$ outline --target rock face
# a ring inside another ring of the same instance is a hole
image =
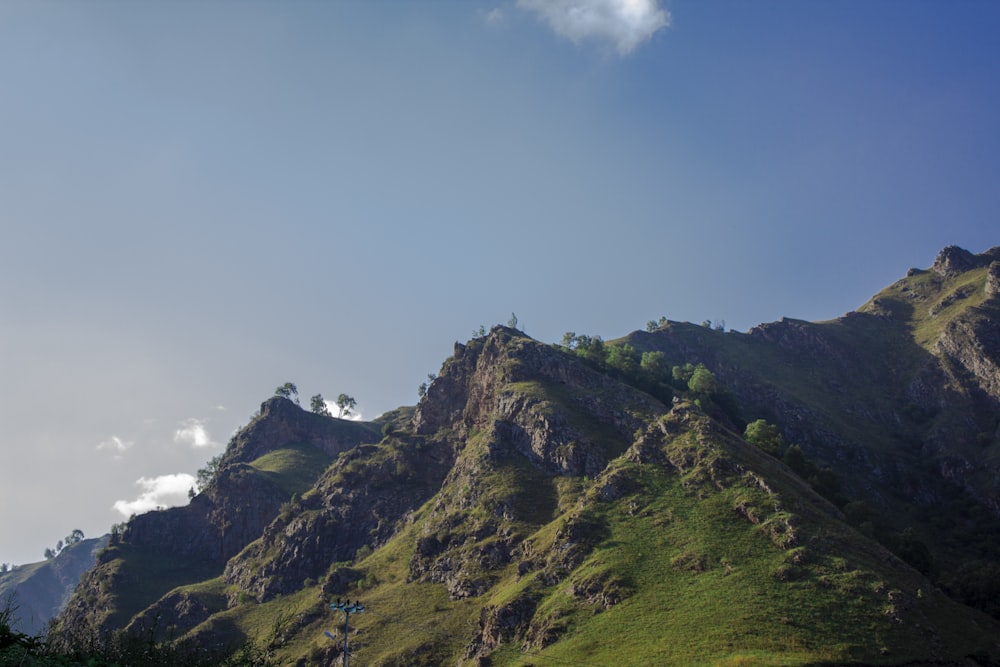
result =
[[[525,456],[541,469],[556,474],[575,476],[594,474],[603,470],[610,458],[623,450],[632,434],[648,416],[662,411],[663,406],[649,395],[594,370],[581,361],[556,352],[548,346],[526,339],[519,332],[503,327],[496,327],[487,338],[456,348],[456,353],[429,388],[414,417],[414,427],[418,433],[428,435],[446,428],[455,428],[460,438],[474,431],[495,430],[497,438]],[[619,441],[619,451],[607,449],[607,436]],[[509,386],[524,383],[524,391],[511,391]],[[552,400],[560,395],[567,399],[561,404]]]
[[[262,403],[258,416],[234,436],[226,451],[221,463],[222,467],[235,462],[249,463],[268,452],[290,444],[309,444],[332,456],[336,456],[362,442],[378,441],[378,430],[370,424],[329,418],[304,410],[288,399],[275,396]]]
[[[954,246],[948,246],[941,251],[932,266],[932,270],[942,276],[949,277],[971,270],[977,266],[977,257],[967,250]]]
[[[300,589],[304,580],[323,578],[331,563],[352,560],[361,549],[379,547],[393,534],[406,513],[413,511],[438,488],[450,461],[450,451],[438,443],[411,449],[399,448],[395,456],[383,458],[367,457],[370,452],[363,446],[339,459],[316,484],[316,492],[303,498],[264,529],[260,538],[227,563],[224,575],[225,581],[261,601]],[[415,479],[411,472],[416,466],[422,470],[421,478]]]

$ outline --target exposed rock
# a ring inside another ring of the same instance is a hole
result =
[[[597,475],[612,457],[624,451],[644,417],[662,412],[664,406],[650,396],[589,367],[576,357],[526,338],[517,331],[496,326],[488,337],[456,348],[456,355],[446,363],[417,409],[414,424],[419,433],[429,434],[451,428],[460,438],[473,431],[495,430],[497,439],[508,443],[543,471],[570,476]],[[554,390],[541,396],[515,389],[521,383],[536,383]],[[619,433],[619,451],[608,451],[607,436]],[[558,393],[567,397],[557,404],[551,399]],[[601,442],[595,442],[593,431],[600,431]]]
[[[185,592],[172,592],[159,600],[136,616],[126,629],[146,636],[151,636],[160,641],[167,640],[179,636],[203,622],[220,609],[210,609],[197,597]]]
[[[304,410],[287,398],[275,396],[261,403],[259,415],[232,438],[222,460],[220,468],[238,462],[248,463],[271,451],[293,444],[309,444],[334,457],[362,442],[377,442],[381,437],[379,428],[367,423],[331,418]]]
[[[479,622],[479,632],[466,649],[466,658],[480,659],[492,652],[501,643],[514,641],[523,637],[528,628],[537,606],[537,599],[530,595],[520,595],[510,602],[501,606],[487,606],[481,610]]]
[[[945,277],[950,277],[969,270],[977,266],[977,259],[975,255],[968,251],[956,246],[948,246],[939,253],[931,269],[935,272]]]
[[[985,288],[986,294],[989,296],[995,296],[1000,295],[1000,262],[994,261],[989,266]]]
[[[451,462],[449,447],[440,443],[423,446],[413,445],[398,450],[399,459],[374,457],[375,446],[366,445],[340,458],[317,482],[316,492],[303,498],[288,519],[280,517],[262,529],[262,537],[227,563],[224,575],[226,581],[261,601],[298,590],[306,578],[318,579],[324,576],[332,563],[353,560],[360,548],[376,548],[394,535],[406,515],[421,505],[438,488]],[[412,479],[413,471],[419,469],[423,475],[418,484]]]

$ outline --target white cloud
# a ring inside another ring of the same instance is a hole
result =
[[[180,443],[186,443],[195,448],[214,447],[220,444],[213,441],[205,426],[205,421],[194,418],[183,421],[181,427],[176,430],[174,436],[174,441]]]
[[[332,416],[336,417],[340,414],[340,410],[335,401],[324,399],[324,403]],[[356,408],[348,415],[343,415],[341,418],[345,420],[356,421],[363,421],[363,414]]]
[[[135,482],[142,490],[138,498],[130,501],[124,500],[118,500],[113,504],[113,508],[125,517],[150,511],[159,507],[170,507],[186,504],[188,500],[188,490],[195,485],[195,477],[186,473],[178,473],[158,476],[153,478],[142,477]]]
[[[135,442],[123,440],[117,436],[113,436],[108,440],[103,441],[97,445],[97,450],[107,451],[111,451],[115,453],[115,458],[120,458],[122,454],[133,446]]]
[[[593,38],[612,41],[620,55],[628,55],[640,44],[650,38],[657,31],[670,25],[671,19],[670,14],[659,6],[658,0],[518,0],[518,6],[541,15],[556,33],[568,38],[576,43],[584,39]]]

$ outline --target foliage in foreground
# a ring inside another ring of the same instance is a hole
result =
[[[17,630],[15,622],[17,607],[9,597],[0,608],[0,667],[222,667],[269,667],[274,664],[269,647],[261,647],[248,642],[229,655],[213,651],[206,651],[188,646],[156,642],[152,636],[144,636],[123,632],[116,632],[102,638],[94,638],[84,646],[68,651],[60,651],[46,638],[30,636]]]

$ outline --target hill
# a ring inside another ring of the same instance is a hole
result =
[[[977,255],[949,247],[928,271],[915,271],[842,319],[818,323],[785,320],[739,333],[668,321],[616,341],[569,334],[562,345],[547,345],[505,326],[457,346],[418,404],[366,425],[308,413],[282,397],[265,401],[259,417],[233,438],[215,478],[188,506],[138,516],[104,550],[58,621],[65,647],[122,629],[204,652],[254,642],[277,664],[332,664],[342,646],[323,635],[344,620],[328,608],[334,598],[361,599],[366,611],[352,614],[349,641],[358,665],[987,664],[1000,660],[994,574],[1000,566],[998,465],[1000,249]]]
[[[13,613],[12,621],[20,632],[34,636],[44,634],[50,620],[60,612],[67,602],[81,576],[94,565],[97,553],[107,544],[107,536],[101,538],[87,539],[66,546],[54,557],[40,562],[18,566],[0,575],[0,604],[10,608]]]

